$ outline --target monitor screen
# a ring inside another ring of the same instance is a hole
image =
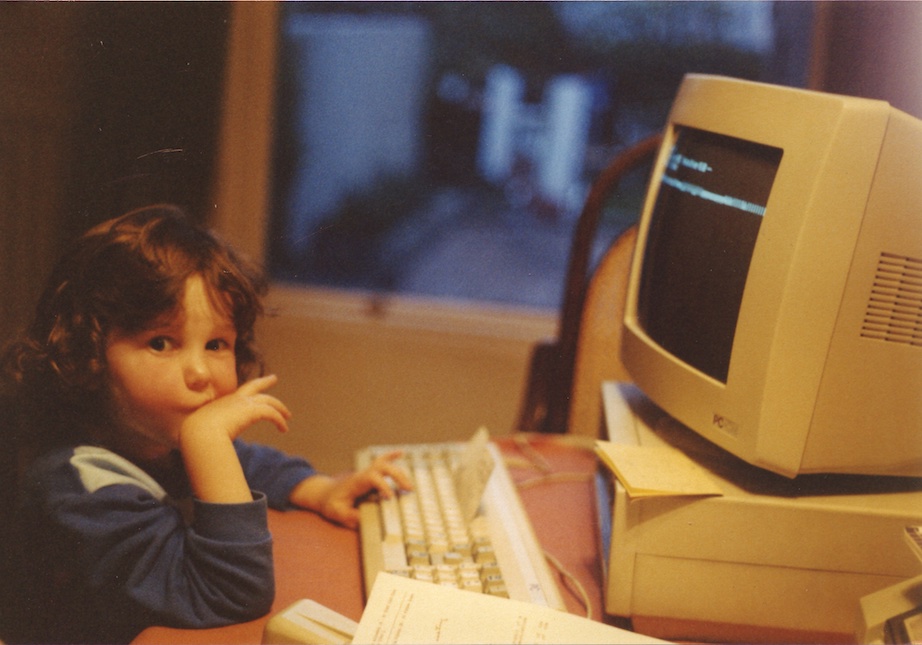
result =
[[[663,174],[650,225],[638,300],[638,320],[650,337],[679,359],[718,380],[726,382],[730,363],[731,349],[750,262],[772,185],[782,154],[780,149],[692,128],[680,128]]]

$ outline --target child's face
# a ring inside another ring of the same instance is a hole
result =
[[[106,353],[110,385],[115,403],[117,417],[121,424],[118,440],[122,447],[141,459],[156,459],[177,448],[181,423],[193,412],[207,403],[236,390],[237,382],[234,348],[237,333],[231,320],[211,304],[202,276],[194,275],[187,280],[180,308],[176,315],[151,329],[132,334],[111,333],[108,339]]]

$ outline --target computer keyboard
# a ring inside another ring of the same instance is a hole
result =
[[[497,446],[483,441],[480,447],[484,452],[472,465],[469,457],[477,436],[469,442],[370,446],[356,453],[356,468],[363,469],[379,455],[396,450],[403,451],[402,464],[413,478],[415,490],[402,492],[390,499],[375,498],[360,504],[360,525],[362,560],[366,597],[378,573],[384,571],[477,592],[493,594],[561,609],[566,609],[555,580]],[[472,491],[480,500],[468,505]],[[490,468],[484,469],[484,459]]]

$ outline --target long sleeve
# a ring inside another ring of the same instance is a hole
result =
[[[125,641],[150,624],[186,627],[216,626],[255,618],[269,611],[274,595],[272,544],[267,525],[267,498],[260,494],[252,503],[220,505],[191,500],[191,509],[171,499],[160,485],[134,464],[102,448],[81,447],[51,454],[33,467],[28,485],[31,534],[30,559],[37,568],[38,583],[53,591],[50,597],[35,596],[35,608],[49,608],[47,617],[39,612],[38,627],[48,631],[44,640]],[[53,615],[64,615],[66,624],[54,625]]]
[[[234,444],[246,477],[251,489],[265,493],[270,507],[281,510],[290,508],[289,497],[292,489],[303,480],[315,474],[315,470],[305,459],[293,457],[273,448],[258,444],[250,444],[237,439]]]

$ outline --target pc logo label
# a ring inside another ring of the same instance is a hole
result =
[[[712,425],[721,431],[733,437],[738,437],[738,427],[737,423],[715,412],[712,419]]]

